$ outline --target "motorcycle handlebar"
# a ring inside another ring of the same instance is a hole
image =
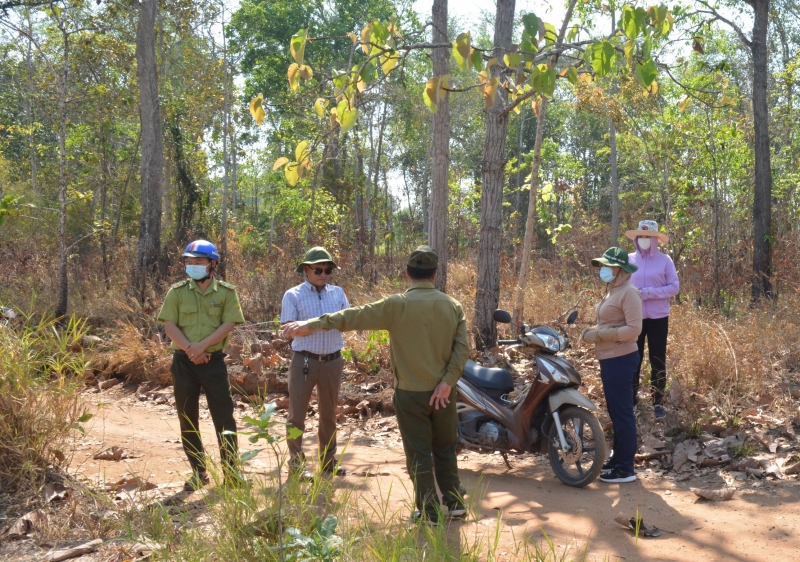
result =
[[[521,343],[520,340],[516,339],[511,339],[513,340],[498,340],[498,344],[504,345],[508,345]]]

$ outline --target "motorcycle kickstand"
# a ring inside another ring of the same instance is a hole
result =
[[[510,463],[506,452],[501,452],[503,458],[505,462],[505,463],[509,470],[513,469],[513,467]]]

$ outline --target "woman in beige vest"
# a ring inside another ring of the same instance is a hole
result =
[[[595,309],[597,326],[584,330],[581,336],[583,341],[595,344],[595,353],[600,363],[602,380],[608,411],[613,423],[614,433],[613,453],[610,459],[604,466],[600,479],[606,482],[622,483],[635,481],[634,458],[637,446],[636,421],[633,408],[633,379],[639,365],[639,355],[637,340],[642,328],[642,299],[640,293],[630,282],[631,274],[638,268],[628,262],[628,253],[621,248],[613,247],[607,250],[602,257],[592,260],[592,265],[599,268],[599,276],[607,287],[606,293]]]

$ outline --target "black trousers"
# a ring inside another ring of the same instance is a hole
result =
[[[208,363],[197,365],[191,362],[184,351],[175,351],[171,368],[176,408],[179,418],[183,447],[193,471],[205,471],[207,462],[199,429],[199,400],[201,388],[205,393],[209,410],[214,425],[224,470],[233,474],[238,464],[238,441],[236,435],[227,434],[223,435],[223,431],[237,432],[236,423],[233,415],[234,409],[224,352],[214,353]]]
[[[650,384],[653,390],[655,405],[662,405],[664,397],[666,384],[666,359],[669,316],[656,319],[643,319],[642,329],[637,342],[640,357],[639,366],[635,374],[633,383],[634,397],[634,404],[636,404],[636,398],[640,383],[641,368],[644,357],[645,338],[647,341],[651,369]]]

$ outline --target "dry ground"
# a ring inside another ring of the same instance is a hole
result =
[[[560,547],[580,548],[588,541],[591,560],[702,561],[728,561],[795,560],[800,549],[800,484],[796,481],[746,480],[731,501],[713,502],[698,499],[688,488],[720,486],[720,475],[710,474],[677,483],[674,477],[643,469],[636,484],[613,485],[597,482],[579,491],[560,484],[543,456],[512,457],[513,470],[508,470],[499,455],[461,454],[459,465],[464,485],[470,490],[486,488],[476,514],[467,521],[451,524],[453,542],[491,533],[500,510],[504,524],[499,559],[511,559],[516,540],[541,541],[544,532]],[[172,406],[138,401],[132,388],[117,387],[106,391],[87,391],[86,399],[95,413],[85,436],[77,440],[71,471],[96,483],[116,481],[125,474],[135,474],[167,491],[180,488],[189,468],[178,440],[178,422]],[[404,513],[409,510],[409,483],[404,464],[404,458],[394,418],[377,416],[368,421],[346,420],[340,431],[342,465],[351,473],[338,484],[360,490],[364,497],[386,497],[391,489],[390,508]],[[646,522],[664,530],[660,538],[636,538],[613,520],[620,515],[631,516],[638,510]],[[112,446],[120,446],[135,457],[118,461],[93,461],[92,454]],[[272,471],[270,458],[263,454],[247,464],[254,477]],[[214,445],[212,426],[207,411],[202,411],[201,429],[205,443]],[[16,546],[36,559],[45,552],[24,541]],[[316,444],[312,437],[304,443],[309,453]],[[5,549],[5,559],[21,559]],[[310,418],[309,433],[315,429],[315,419]],[[104,560],[97,554],[83,559]],[[363,476],[368,471],[381,475],[370,477]],[[250,412],[240,408],[237,417]]]

